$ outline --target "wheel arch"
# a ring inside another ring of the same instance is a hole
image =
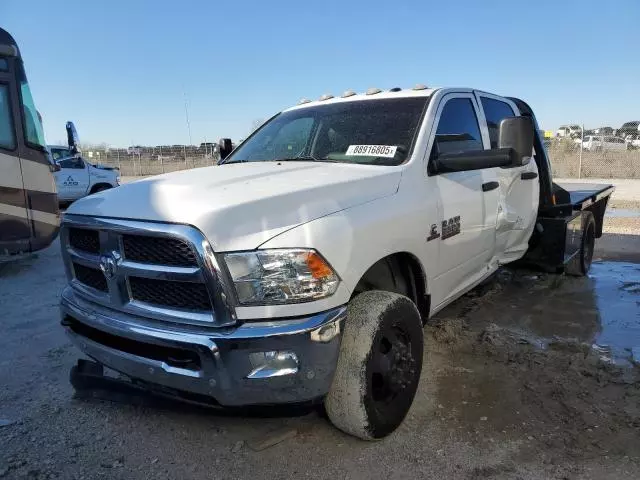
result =
[[[94,193],[99,189],[100,189],[104,190],[113,188],[113,185],[107,182],[101,182],[93,185],[90,190],[89,194],[93,194]]]
[[[422,264],[414,254],[404,251],[390,254],[371,264],[360,277],[352,293],[352,298],[358,294],[372,290],[383,290],[406,295],[415,303],[424,321],[428,318],[430,310],[430,297],[428,292],[427,277]]]

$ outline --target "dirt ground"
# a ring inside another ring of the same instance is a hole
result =
[[[154,407],[126,401],[117,403],[75,397],[68,380],[69,370],[79,355],[66,339],[58,322],[58,298],[65,281],[57,244],[27,260],[0,266],[0,478],[59,479],[323,478],[576,479],[640,479],[640,368],[633,363],[640,360],[640,219],[615,215],[607,218],[606,234],[599,242],[591,277],[580,279],[505,268],[493,279],[438,314],[427,326],[424,365],[420,388],[409,416],[397,432],[385,440],[367,443],[340,433],[317,412],[269,411],[257,415],[208,412],[188,405]]]

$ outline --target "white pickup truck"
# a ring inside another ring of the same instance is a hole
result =
[[[55,169],[54,175],[56,183],[59,202],[70,202],[95,193],[119,186],[120,182],[120,175],[118,170],[112,167],[88,163],[81,155],[72,153],[70,147],[65,146],[49,145],[48,150],[50,151],[53,162],[59,167]]]
[[[501,265],[522,259],[552,271],[583,275],[589,270],[595,238],[601,235],[603,215],[612,186],[574,185],[563,188],[552,182],[549,163],[533,113],[524,102],[470,89],[417,87],[413,89],[372,90],[304,102],[273,117],[229,154],[228,139],[220,142],[223,161],[219,166],[167,174],[138,181],[73,203],[62,221],[61,242],[69,283],[61,297],[62,324],[75,344],[97,362],[79,361],[70,377],[76,389],[91,388],[105,378],[103,365],[128,376],[130,386],[201,403],[226,407],[294,403],[323,403],[331,421],[344,431],[364,439],[385,437],[400,425],[413,402],[423,363],[423,322],[495,272]]]

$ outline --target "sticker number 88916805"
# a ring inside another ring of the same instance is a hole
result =
[[[396,155],[397,146],[377,145],[350,145],[346,151],[346,155],[359,156],[372,156],[381,157],[392,158]]]

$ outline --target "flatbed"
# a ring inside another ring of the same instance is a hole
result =
[[[602,184],[578,183],[556,183],[556,186],[561,188],[569,194],[570,202],[574,210],[583,210],[595,203],[611,195],[615,189],[612,185]]]

